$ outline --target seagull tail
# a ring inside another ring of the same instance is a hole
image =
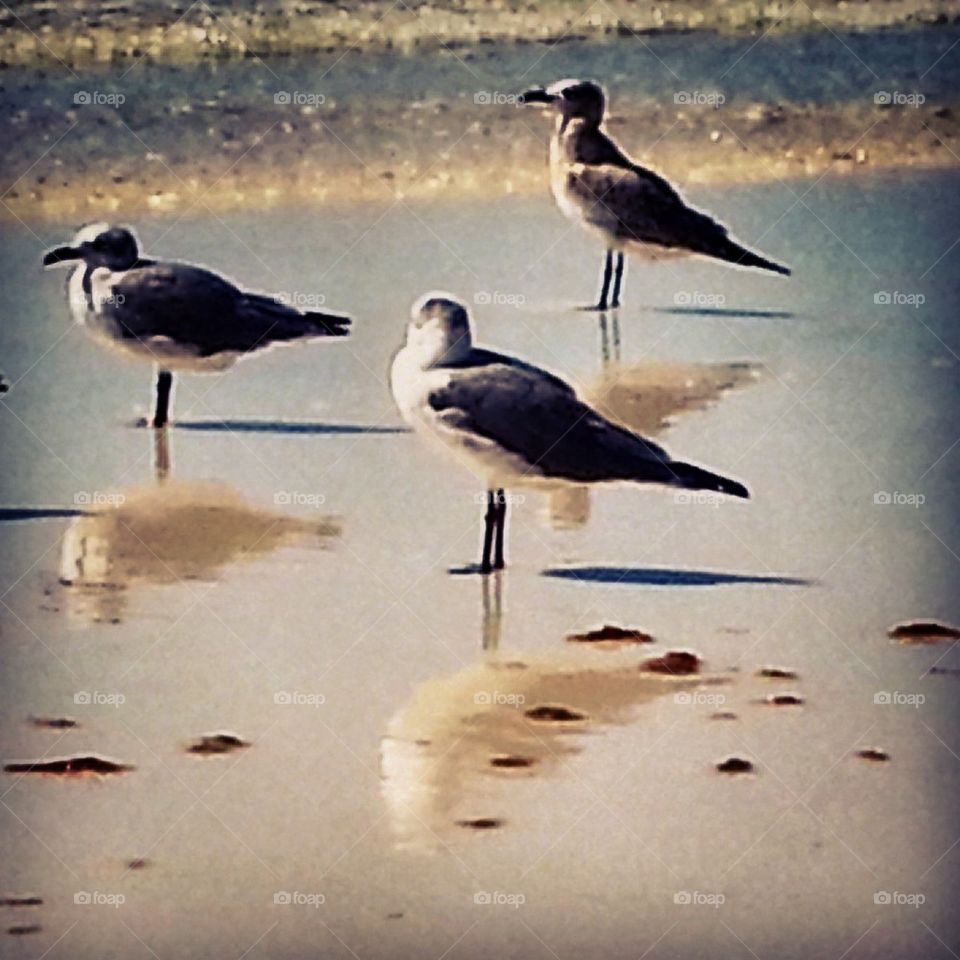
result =
[[[351,318],[345,315],[314,312],[307,312],[303,314],[303,318],[310,326],[309,334],[316,336],[344,336],[348,334]]]
[[[670,461],[669,468],[674,477],[672,485],[688,489],[716,491],[731,496],[746,499],[750,499],[750,493],[747,487],[737,481],[722,476],[695,465],[683,462]]]
[[[792,272],[790,268],[770,260],[742,246],[724,235],[718,242],[711,244],[703,252],[712,257],[743,267],[750,267],[762,269],[790,277]]]

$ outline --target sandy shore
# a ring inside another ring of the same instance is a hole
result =
[[[536,195],[546,193],[546,140],[551,129],[548,117],[512,106],[481,107],[462,97],[404,103],[391,100],[347,108],[331,105],[278,110],[272,104],[202,105],[178,113],[176,140],[156,137],[156,121],[138,123],[108,107],[37,111],[29,118],[33,139],[16,138],[16,118],[7,118],[12,138],[4,166],[13,182],[0,209],[0,218],[76,220],[158,213],[309,208],[319,209],[345,202],[391,203],[409,200],[493,198],[508,195]],[[621,100],[608,126],[640,162],[661,170],[682,185],[774,181],[834,172],[855,175],[892,168],[957,166],[960,149],[960,104],[929,103],[916,107],[883,107],[872,102],[824,105],[754,103],[717,109]],[[37,140],[58,146],[35,160]]]

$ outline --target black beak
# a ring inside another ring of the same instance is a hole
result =
[[[64,262],[76,260],[81,258],[81,252],[75,248],[68,246],[61,246],[46,253],[43,258],[43,265],[48,266]]]
[[[543,88],[535,88],[525,92],[520,95],[520,103],[525,105],[534,104],[553,104],[558,98],[556,95],[550,94]]]

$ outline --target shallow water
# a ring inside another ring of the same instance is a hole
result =
[[[892,623],[919,616],[958,622],[957,418],[960,341],[956,323],[958,179],[956,175],[767,185],[693,196],[796,272],[788,282],[695,262],[631,265],[618,334],[568,307],[591,299],[600,258],[587,237],[567,229],[548,201],[372,208],[315,216],[145,220],[137,225],[150,253],[205,261],[257,288],[316,295],[356,316],[349,341],[272,351],[220,376],[179,378],[173,415],[189,424],[245,422],[247,430],[173,429],[168,479],[147,503],[149,514],[181,510],[160,551],[143,519],[91,529],[88,516],[0,524],[4,678],[0,746],[3,762],[95,753],[137,768],[103,780],[3,775],[4,890],[43,896],[42,907],[2,908],[5,927],[37,923],[41,931],[0,938],[3,955],[70,955],[311,956],[641,956],[780,956],[897,956],[934,955],[957,940],[954,800],[959,785],[955,676],[925,674],[930,666],[957,667],[953,647],[902,647],[885,636]],[[591,492],[585,521],[550,523],[543,498],[532,494],[511,507],[507,570],[499,586],[446,571],[476,560],[482,511],[475,482],[399,427],[384,378],[413,297],[434,286],[451,289],[475,305],[479,339],[563,372],[593,396],[617,395],[621,416],[673,417],[660,439],[673,452],[745,480],[752,502],[685,502],[666,493],[621,488]],[[9,229],[1,242],[0,365],[12,389],[2,397],[3,505],[64,510],[142,508],[154,479],[153,437],[128,425],[150,401],[150,371],[106,353],[67,323],[61,276],[41,273],[39,255],[71,229]],[[704,657],[704,685],[638,675],[642,658],[690,648]],[[564,637],[606,623],[641,628],[658,641],[637,650],[580,649]],[[235,515],[212,557],[196,557],[197,539],[211,483]],[[546,728],[518,722],[517,711],[544,702],[568,706],[585,719]],[[78,541],[110,585],[58,583]],[[252,743],[225,756],[190,756],[190,743],[221,731]],[[734,754],[755,762],[755,776],[720,777],[712,765]],[[753,672],[765,664],[796,670],[798,680],[762,681]],[[756,702],[772,692],[798,692],[804,705],[779,708]],[[79,729],[48,729],[29,721],[30,717],[75,716]],[[881,293],[924,294],[922,306],[874,303]],[[880,492],[925,496],[922,506],[874,503]],[[922,906],[875,903],[880,893],[925,896]],[[890,763],[866,763],[853,753],[869,746],[889,752]],[[531,758],[529,767],[491,768],[500,755]],[[297,433],[270,428],[289,418],[314,425]],[[737,377],[742,361],[760,368],[759,377]]]

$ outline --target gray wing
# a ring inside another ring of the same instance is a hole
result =
[[[306,315],[270,297],[245,293],[217,274],[193,265],[177,263],[157,263],[128,270],[112,288],[113,299],[105,305],[123,337],[143,340],[164,337],[195,348],[199,356],[209,356],[224,352],[248,352],[276,341],[330,334],[318,320],[328,315]]]
[[[583,482],[619,479],[646,479],[670,482],[673,478],[669,456],[662,448],[604,419],[580,400],[568,385],[542,370],[506,361],[453,370],[449,384],[432,392],[427,399],[432,409],[460,428],[487,438],[549,476]]]
[[[567,174],[567,189],[573,196],[589,222],[611,231],[620,239],[686,250],[743,266],[755,267],[789,275],[789,269],[745,248],[729,237],[727,229],[708,215],[687,205],[668,182],[654,173],[636,164],[603,163],[599,164],[575,164]]]

